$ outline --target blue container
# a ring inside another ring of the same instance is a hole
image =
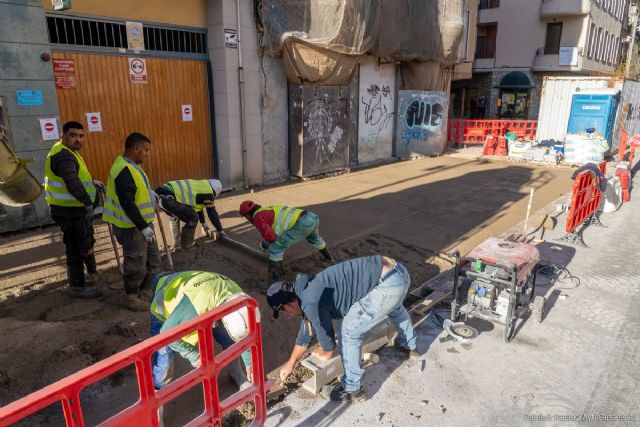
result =
[[[612,142],[617,106],[619,98],[619,91],[600,91],[602,92],[582,93],[577,93],[573,95],[571,109],[567,131],[569,133],[597,132],[603,135],[606,139],[610,148]]]

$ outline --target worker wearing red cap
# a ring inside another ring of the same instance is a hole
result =
[[[275,205],[263,207],[251,201],[245,201],[241,203],[239,213],[254,225],[261,234],[263,239],[260,245],[260,250],[268,252],[269,260],[269,274],[272,280],[278,280],[283,274],[282,262],[285,251],[291,246],[300,241],[305,239],[317,249],[327,261],[334,261],[319,233],[319,219],[317,215],[309,211],[280,205]]]

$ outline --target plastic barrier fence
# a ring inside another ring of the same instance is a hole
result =
[[[135,364],[140,399],[135,403],[99,425],[104,426],[158,427],[159,423],[157,413],[158,409],[198,384],[202,385],[204,397],[204,412],[186,425],[193,426],[220,426],[222,417],[246,402],[254,402],[256,416],[250,425],[255,426],[263,425],[266,418],[266,386],[264,380],[263,356],[261,342],[261,333],[256,301],[249,297],[240,297],[177,327],[142,342],[29,395],[0,409],[0,427],[12,424],[57,402],[61,402],[67,427],[81,427],[85,426],[79,393],[88,386],[130,365]],[[194,331],[198,332],[201,366],[173,381],[161,390],[154,390],[151,362],[151,357],[155,351]],[[247,349],[252,350],[253,385],[237,393],[220,402],[217,380],[220,371]],[[249,332],[247,336],[219,354],[214,354],[214,341],[212,330],[214,323],[223,317],[245,306],[248,310]]]
[[[597,184],[598,179],[591,171],[583,171],[576,176],[573,187],[573,194],[569,213],[567,218],[566,229],[566,233],[573,233],[579,225],[592,216],[599,206],[602,199],[602,194]],[[599,167],[602,169],[602,165]]]
[[[515,132],[517,139],[534,140],[537,129],[537,120],[478,120],[456,119],[450,119],[448,125],[448,139],[449,143],[454,145],[473,144],[484,144],[485,140],[487,136],[492,136],[496,139],[503,136],[508,132]]]

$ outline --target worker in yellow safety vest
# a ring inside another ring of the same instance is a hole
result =
[[[45,199],[49,206],[52,219],[61,227],[66,253],[67,274],[72,296],[89,298],[98,296],[99,292],[95,285],[98,279],[97,267],[93,249],[95,241],[93,227],[94,208],[97,203],[97,187],[104,189],[104,184],[93,179],[79,151],[83,147],[85,134],[82,123],[70,121],[63,125],[62,138],[53,145],[45,160]],[[85,265],[88,274],[85,278]]]
[[[175,249],[180,244],[183,250],[194,246],[194,240],[198,221],[202,225],[203,231],[210,237],[214,237],[206,221],[204,214],[205,208],[209,218],[220,236],[226,236],[214,203],[215,199],[222,191],[222,183],[216,179],[204,179],[198,180],[184,179],[169,181],[155,190],[159,198],[160,208],[170,216],[170,225]],[[186,224],[180,231],[180,220]]]
[[[239,213],[254,225],[260,233],[263,239],[260,245],[260,250],[268,252],[269,264],[269,275],[272,281],[279,280],[284,274],[282,263],[285,251],[294,244],[305,239],[319,251],[325,260],[332,262],[333,258],[327,248],[325,242],[319,234],[319,219],[317,215],[310,211],[279,205],[263,207],[249,200],[241,203]]]
[[[159,251],[152,223],[155,216],[155,195],[152,191],[148,177],[140,165],[147,159],[150,153],[151,140],[141,133],[133,132],[126,138],[124,155],[116,158],[111,168],[106,189],[106,196],[102,220],[113,225],[115,237],[122,246],[124,255],[123,274],[126,307],[135,311],[146,311],[148,307],[147,300],[140,295],[148,288],[151,278],[158,268],[160,261]]]
[[[196,271],[170,273],[157,273],[151,281],[153,296],[150,307],[151,315],[151,336],[157,335],[212,310],[234,298],[246,295],[237,283],[226,277],[216,273]],[[160,389],[170,382],[172,377],[174,356],[176,352],[186,359],[195,367],[200,367],[200,354],[198,350],[198,335],[196,331],[157,351],[152,357],[152,369],[155,388]],[[249,326],[247,308],[243,308],[222,318],[221,322],[214,323],[213,337],[225,350],[247,335]],[[229,378],[241,389],[248,387],[252,378],[251,352],[247,349],[241,357],[246,369],[246,375],[237,359],[228,365]]]

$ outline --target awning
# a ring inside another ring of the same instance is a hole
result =
[[[513,71],[504,76],[501,81],[497,88],[504,89],[529,89],[533,87],[527,75],[521,72],[517,71]]]

